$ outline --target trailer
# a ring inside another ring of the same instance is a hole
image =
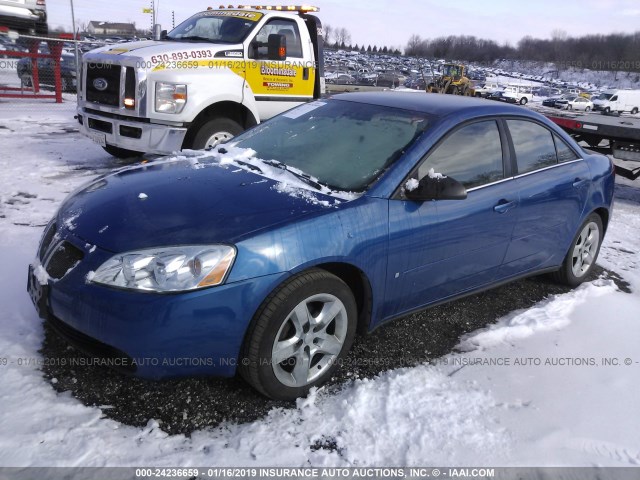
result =
[[[561,111],[552,108],[538,107],[535,110],[544,115],[562,128],[578,141],[586,143],[590,149],[613,156],[616,167],[616,174],[634,180],[640,177],[640,117],[627,115],[610,115]]]

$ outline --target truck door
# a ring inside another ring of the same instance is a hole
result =
[[[303,41],[307,36],[302,37],[296,20],[284,18],[275,18],[268,21],[256,34],[248,45],[247,57],[249,61],[246,78],[256,100],[261,119],[266,119],[295,106],[313,99],[316,69],[308,40]],[[268,54],[268,44],[269,36],[274,34],[281,35],[286,38],[286,60],[270,60]]]

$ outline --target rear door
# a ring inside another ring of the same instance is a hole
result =
[[[518,119],[507,119],[505,123],[512,143],[511,147],[515,161],[516,181],[520,196],[518,219],[502,270],[502,276],[509,276],[559,264],[566,253],[568,243],[577,230],[586,201],[590,182],[590,172],[586,163],[573,148],[547,127],[532,120]]]

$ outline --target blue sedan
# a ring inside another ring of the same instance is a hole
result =
[[[386,322],[424,308],[528,276],[552,272],[558,281],[577,287],[592,271],[610,218],[614,186],[614,167],[607,157],[586,152],[558,127],[537,113],[514,106],[465,97],[432,94],[360,93],[339,95],[295,108],[209,151],[186,151],[173,158],[121,170],[93,181],[67,198],[43,235],[36,262],[30,266],[28,288],[39,313],[68,341],[107,365],[146,378],[197,375],[241,376],[262,394],[279,399],[294,399],[330,378],[352,345],[356,332],[368,332]]]

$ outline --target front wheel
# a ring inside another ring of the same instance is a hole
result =
[[[526,105],[528,101],[529,100],[525,97],[523,97],[522,99],[521,97],[520,104],[522,105]]]
[[[588,106],[585,108],[585,112],[589,112],[591,111],[591,107]]]
[[[246,381],[263,394],[273,399],[290,400],[306,395],[311,388],[322,384],[329,379],[351,347],[356,330],[357,307],[351,290],[341,279],[323,270],[315,269],[300,274],[292,278],[267,298],[256,315],[245,339],[240,367],[240,373]]]
[[[244,128],[232,119],[219,117],[210,120],[201,125],[196,134],[192,143],[192,149],[205,149],[212,148],[219,144],[227,141],[244,131]]]
[[[602,221],[599,215],[592,213],[585,221],[580,228],[574,239],[561,267],[554,275],[554,279],[560,283],[573,287],[577,286],[584,282],[594,268],[595,264],[603,238],[603,228]]]

